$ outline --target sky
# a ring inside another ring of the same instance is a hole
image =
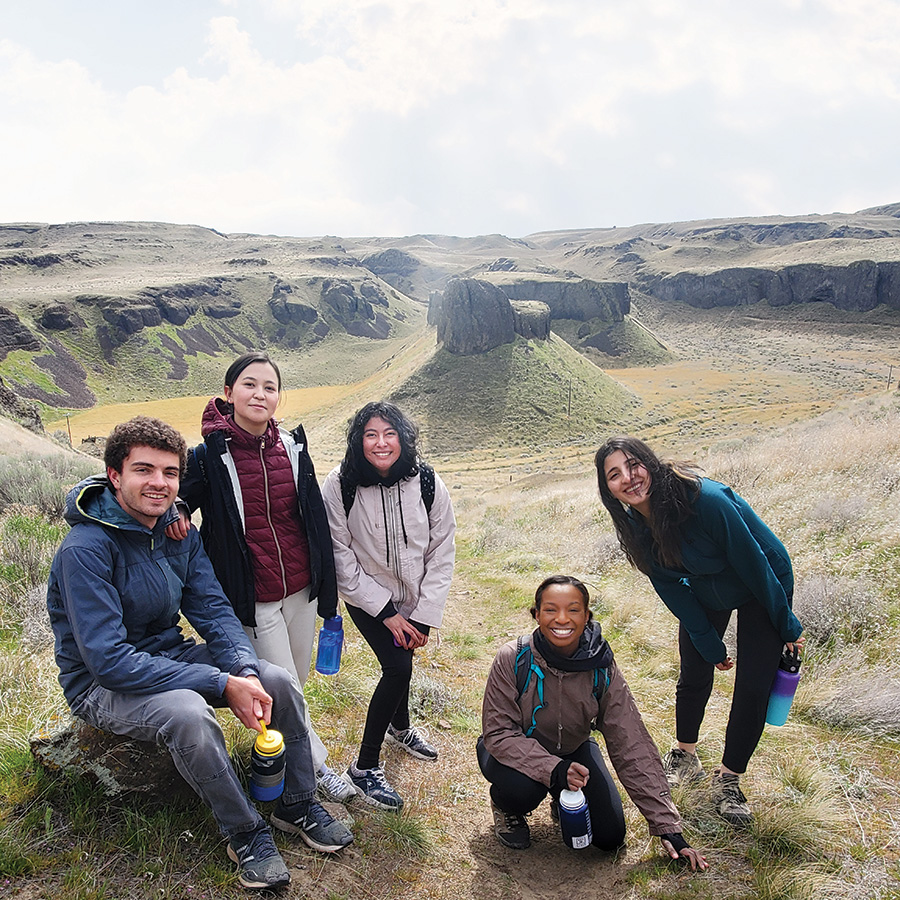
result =
[[[0,0],[0,222],[144,220],[203,225],[220,231],[306,236],[400,236],[421,233],[524,236],[537,231],[728,217],[844,212],[900,201],[900,0],[401,0]]]

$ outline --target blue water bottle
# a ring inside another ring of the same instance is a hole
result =
[[[592,840],[592,832],[589,808],[583,790],[576,791],[566,790],[561,791],[558,803],[559,819],[563,840],[566,845],[574,849],[583,849],[589,846]]]
[[[800,678],[801,660],[796,646],[792,651],[785,650],[780,661],[769,697],[766,715],[766,723],[775,726],[785,725]]]
[[[332,675],[339,671],[344,634],[342,626],[342,617],[337,615],[325,620],[319,634],[318,646],[315,669],[319,674]]]

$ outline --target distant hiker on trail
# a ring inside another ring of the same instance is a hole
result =
[[[281,376],[278,367],[265,353],[247,352],[234,361],[224,374],[224,398],[212,398],[201,417],[204,443],[190,451],[180,493],[191,513],[199,508],[202,515],[200,534],[217,576],[258,656],[288,670],[303,688],[308,678],[318,614],[325,620],[337,613],[337,589],[328,521],[302,424],[290,432],[278,427],[274,416],[281,397]],[[318,790],[327,799],[344,802],[355,794],[326,764],[327,751],[308,720]],[[166,532],[175,539],[187,533],[191,523],[186,513]]]
[[[680,675],[676,688],[676,745],[664,758],[667,776],[672,786],[706,777],[695,751],[716,668],[724,672],[735,666],[722,639],[733,610],[737,610],[737,658],[735,684],[721,765],[715,772],[712,783],[717,812],[727,821],[737,826],[749,824],[753,817],[739,784],[763,731],[768,698],[783,651],[803,647],[802,626],[792,611],[793,575],[790,558],[783,544],[740,496],[719,482],[697,476],[690,468],[661,461],[645,443],[633,437],[616,437],[601,446],[595,458],[600,495],[613,520],[620,543],[630,563],[645,574],[664,603],[679,620]]]
[[[448,490],[441,479],[418,457],[418,428],[394,403],[373,402],[360,409],[349,422],[346,454],[340,466],[329,473],[322,488],[331,529],[339,589],[353,621],[376,656],[383,672],[369,704],[358,760],[349,766],[344,777],[366,803],[386,810],[400,810],[404,801],[387,780],[379,757],[385,739],[418,759],[436,760],[438,753],[409,722],[409,696],[414,650],[428,643],[430,629],[440,627],[450,586],[455,558],[455,521]]]
[[[550,794],[552,816],[558,819],[558,803],[562,790],[583,790],[590,813],[593,846],[605,851],[616,851],[625,841],[626,828],[622,802],[591,731],[603,733],[609,757],[624,787],[672,859],[684,858],[695,869],[707,869],[706,858],[688,845],[681,832],[681,818],[672,801],[657,748],[644,725],[630,691],[597,622],[592,616],[588,588],[573,576],[557,575],[546,578],[537,588],[531,614],[538,624],[534,632],[503,645],[493,662],[485,689],[482,714],[483,732],[476,745],[479,766],[489,783],[495,835],[500,844],[513,849],[527,849],[532,841],[526,817]]]
[[[313,849],[331,853],[353,842],[352,834],[313,799],[315,784],[303,695],[288,671],[257,658],[219,584],[195,529],[178,542],[167,538],[164,528],[171,518],[186,455],[186,443],[179,433],[158,419],[138,417],[114,428],[105,447],[106,475],[85,480],[68,493],[65,517],[72,527],[52,562],[47,599],[61,686],[72,713],[99,729],[166,746],[180,774],[211,810],[227,843],[227,855],[238,864],[241,885],[262,890],[287,884],[291,878],[264,821],[243,791],[213,708],[228,706],[245,727],[261,731],[260,720],[277,725],[286,742],[284,791],[271,816],[273,826],[300,837]],[[205,642],[185,637],[178,622],[182,614]]]

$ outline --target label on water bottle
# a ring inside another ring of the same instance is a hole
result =
[[[571,839],[573,849],[583,849],[589,846],[591,841],[591,835],[589,834],[578,836],[573,836]]]

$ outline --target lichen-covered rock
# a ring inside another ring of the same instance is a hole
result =
[[[194,795],[177,770],[168,751],[154,743],[142,742],[98,730],[77,719],[68,717],[52,721],[30,739],[31,751],[36,760],[47,770],[74,772],[96,782],[107,796],[118,797],[135,794],[155,795],[163,798],[178,794],[183,796]]]

